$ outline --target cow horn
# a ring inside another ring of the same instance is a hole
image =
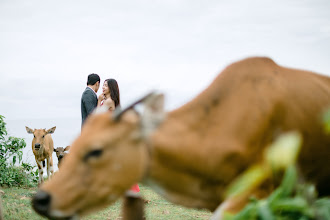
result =
[[[145,101],[148,98],[155,94],[154,90],[153,92],[151,92],[134,102],[124,109],[122,109],[117,107],[114,112],[113,111],[112,117],[114,121],[118,121],[123,114],[127,111],[133,108],[134,108],[134,106]]]

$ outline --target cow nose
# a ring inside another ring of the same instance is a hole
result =
[[[40,148],[40,144],[38,143],[36,143],[35,146],[35,148]]]
[[[34,196],[32,200],[32,205],[35,211],[43,215],[47,216],[50,207],[51,201],[51,195],[46,192],[39,190]]]
[[[59,159],[62,159],[63,157],[63,155],[59,155]]]

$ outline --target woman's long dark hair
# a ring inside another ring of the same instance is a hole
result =
[[[117,108],[117,106],[120,106],[120,94],[118,84],[116,80],[114,79],[106,79],[110,93],[111,98],[114,102],[115,104],[115,108]]]

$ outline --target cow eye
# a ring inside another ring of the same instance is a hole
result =
[[[44,138],[46,136],[44,135],[41,137]]]
[[[93,150],[87,153],[84,157],[84,161],[88,161],[87,160],[94,157],[95,158],[100,157],[102,155],[103,151],[104,150],[98,149],[97,150]]]
[[[34,137],[35,139],[35,134]]]

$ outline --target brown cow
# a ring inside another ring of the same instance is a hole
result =
[[[54,132],[56,128],[57,127],[53,127],[47,130],[45,129],[34,129],[34,130],[26,126],[26,129],[27,133],[35,135],[34,136],[32,142],[32,148],[38,168],[39,174],[39,178],[38,185],[40,186],[43,182],[43,167],[45,167],[45,160],[47,160],[47,175],[49,179],[53,173],[53,162],[52,155],[54,147],[53,145],[53,141],[51,136]]]
[[[62,165],[63,169],[50,181],[44,184],[33,199],[33,208],[43,215],[54,218],[79,216],[112,203],[120,197],[136,182],[144,182],[171,202],[194,208],[206,208],[212,211],[217,209],[238,210],[246,203],[248,197],[225,200],[226,189],[234,179],[252,165],[262,161],[264,149],[279,135],[287,131],[296,130],[302,134],[303,143],[298,160],[299,167],[304,178],[309,181],[315,183],[320,195],[330,195],[330,168],[327,164],[330,159],[330,137],[324,134],[321,115],[330,105],[330,78],[310,72],[282,67],[267,58],[249,58],[230,65],[216,78],[210,86],[194,99],[181,107],[164,115],[163,109],[163,95],[151,95],[143,100],[145,111],[140,118],[130,110],[125,110],[92,115],[86,122],[79,137],[73,142],[70,153]],[[273,188],[269,185],[266,189],[260,187],[250,194],[265,196]]]
[[[59,167],[61,162],[64,157],[67,153],[68,150],[69,152],[70,146],[66,146],[65,148],[61,147],[58,147],[54,149],[54,153],[55,152],[58,159],[58,169]]]

